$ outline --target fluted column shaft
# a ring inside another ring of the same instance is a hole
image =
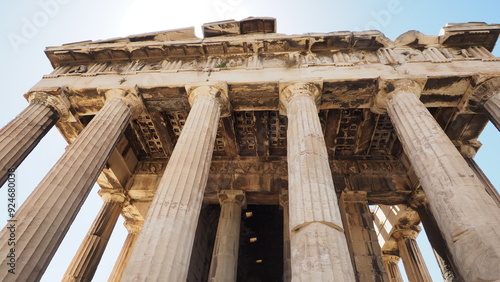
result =
[[[237,268],[241,217],[241,210],[245,195],[242,191],[229,190],[221,193],[219,197],[221,207],[221,211],[219,219],[214,247],[209,274],[209,282],[235,282],[237,277]]]
[[[427,198],[422,190],[419,189],[413,193],[412,197],[408,202],[411,208],[417,211],[422,224],[426,231],[427,238],[433,249],[437,262],[440,267],[442,274],[444,280],[448,282],[453,281],[463,281],[457,269],[455,261],[441,232],[440,231],[434,216],[430,210]]]
[[[464,156],[464,158],[469,165],[471,169],[475,172],[477,177],[480,179],[484,186],[489,196],[493,199],[496,204],[500,207],[500,194],[487,177],[473,158],[471,157]]]
[[[388,276],[385,270],[382,258],[382,253],[375,229],[373,223],[373,217],[369,208],[367,195],[367,191],[343,191],[340,197],[339,205],[343,219],[344,228],[355,272],[358,280],[364,282],[373,281],[380,282],[389,280]]]
[[[123,276],[123,281],[185,281],[187,277],[190,257],[204,192],[207,182],[213,150],[221,109],[221,105],[217,97],[224,96],[220,89],[207,86],[201,86],[194,90],[191,97],[192,107],[160,182],[134,250]]]
[[[103,197],[104,203],[91,226],[89,231],[83,240],[77,252],[69,266],[64,276],[62,281],[92,281],[93,277],[101,259],[121,211],[123,202],[125,198],[119,195],[104,195]]]
[[[500,131],[500,77],[484,77],[480,74],[476,79],[481,82],[473,89],[471,98],[468,103],[469,107],[473,110],[479,111],[484,110],[490,118],[490,120],[495,126]]]
[[[387,101],[387,111],[392,121],[399,138],[427,196],[431,210],[457,263],[459,270],[466,281],[491,281],[500,280],[500,238],[500,209],[486,192],[481,182],[475,175],[466,162],[418,97],[419,91],[411,87],[401,87],[395,86],[396,90],[391,93]]]
[[[491,122],[493,123],[498,130],[500,130],[500,89],[496,89],[497,93],[493,95],[485,102],[484,107],[490,117]]]
[[[419,248],[415,239],[419,232],[409,229],[401,229],[395,231],[392,236],[395,238],[397,243],[399,252],[399,256],[402,258],[405,269],[406,274],[410,282],[433,282]]]
[[[120,282],[122,278],[125,269],[127,265],[138,238],[140,230],[142,227],[143,223],[142,221],[138,222],[132,222],[126,221],[124,224],[128,231],[128,234],[113,268],[111,272],[110,276],[108,280],[110,282]]]
[[[306,83],[288,85],[280,94],[280,98],[285,106],[288,119],[287,144],[287,154],[289,181],[289,192],[291,248],[292,281],[351,281],[355,280],[346,240],[343,230],[342,223],[334,187],[325,143],[315,101],[319,94],[319,89],[314,85]]]
[[[0,257],[2,261],[0,268],[0,280],[34,281],[39,280],[82,205],[130,119],[131,113],[129,106],[123,99],[110,99],[70,146],[21,207],[14,218],[17,222],[15,233],[16,239],[15,252],[17,259],[15,267],[15,275],[9,274],[6,256],[9,252],[10,247],[5,244],[0,246]],[[0,233],[0,238],[7,238],[11,232],[5,227]]]
[[[385,267],[389,277],[390,282],[403,282],[403,279],[401,273],[399,269],[398,262],[400,258],[398,256],[390,255],[382,255],[382,258],[384,262]]]
[[[13,120],[0,130],[0,187],[4,184],[8,177],[8,170],[12,168],[17,168],[20,164],[29,154],[56,122],[59,118],[58,112],[52,107],[48,105],[40,103],[32,103]]]
[[[281,194],[279,200],[281,206],[283,211],[283,282],[291,282],[291,256],[290,243],[289,212],[289,208],[288,191],[284,190]]]

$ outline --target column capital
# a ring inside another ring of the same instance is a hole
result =
[[[312,80],[300,81],[279,81],[279,110],[281,115],[286,115],[287,111],[288,104],[292,98],[296,96],[303,95],[311,97],[316,104],[319,105],[321,101],[323,83],[323,79],[310,79]]]
[[[468,142],[468,144],[462,144],[457,147],[461,155],[467,158],[474,158],[477,152],[480,148],[482,145],[480,141],[475,140],[475,141]]]
[[[414,94],[419,98],[428,78],[420,76],[419,77],[403,78],[386,78],[380,77],[378,80],[378,91],[375,96],[372,102],[371,108],[372,112],[379,114],[385,114],[386,110],[387,102],[392,98],[394,94],[402,92],[409,92]]]
[[[231,108],[228,95],[228,87],[226,82],[204,82],[198,83],[186,84],[185,87],[190,105],[193,106],[195,100],[201,97],[210,97],[216,99],[220,107],[221,113],[221,117],[226,117],[230,115]]]
[[[385,262],[389,263],[393,263],[398,264],[398,263],[400,259],[400,257],[395,255],[382,254],[382,258]]]
[[[407,202],[409,207],[413,209],[413,210],[417,210],[419,206],[420,207],[423,206],[428,205],[428,200],[426,195],[422,188],[418,188],[420,189],[415,190],[409,198]]]
[[[132,234],[139,234],[143,226],[144,221],[137,221],[127,220],[123,223],[128,232]]]
[[[221,190],[218,194],[219,201],[221,205],[226,202],[228,201],[232,201],[236,202],[241,205],[239,206],[245,207],[246,205],[246,199],[245,192],[241,190]]]
[[[100,195],[104,202],[112,202],[110,201],[121,203],[125,202],[127,199],[127,198],[123,192],[119,190],[115,189],[111,190],[107,189],[101,189],[98,191],[99,197]]]
[[[127,103],[130,108],[132,116],[136,116],[143,112],[144,108],[143,104],[142,99],[139,94],[139,90],[137,86],[133,87],[122,87],[118,88],[114,87],[107,87],[106,86],[97,88],[98,93],[104,96],[105,102],[114,99],[119,99]]]
[[[24,95],[30,104],[37,103],[45,105],[51,107],[58,112],[59,120],[64,122],[74,118],[69,110],[71,106],[70,101],[67,96],[67,87],[54,87],[56,88],[41,89],[29,92]]]
[[[409,227],[399,225],[395,225],[397,226],[394,226],[394,231],[393,231],[391,236],[395,238],[398,241],[406,238],[415,239],[416,239],[418,235],[422,228],[416,225],[413,225]]]
[[[473,89],[472,94],[471,101],[469,101],[469,106],[478,106],[482,107],[491,97],[499,93],[500,93],[500,77],[486,77],[481,75],[475,76],[476,87]]]

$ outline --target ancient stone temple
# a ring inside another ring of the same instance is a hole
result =
[[[277,34],[274,18],[251,18],[203,24],[203,38],[196,37],[192,28],[172,30],[101,41],[87,41],[46,48],[46,54],[55,69],[25,94],[30,105],[0,131],[0,155],[1,183],[8,178],[8,169],[17,167],[52,126],[56,126],[70,145],[63,155],[16,213],[16,274],[9,273],[9,245],[0,244],[0,281],[35,281],[40,279],[96,180],[104,203],[64,276],[64,281],[91,281],[120,214],[129,233],[109,280],[113,281],[402,281],[398,260],[402,260],[410,281],[432,281],[415,239],[424,225],[446,281],[500,281],[500,197],[472,158],[481,144],[476,140],[489,120],[500,129],[500,59],[491,54],[500,32],[500,25],[482,23],[448,24],[437,37],[414,31],[406,32],[393,41],[378,31],[315,33],[295,35]],[[9,237],[9,228],[2,229],[1,238]]]

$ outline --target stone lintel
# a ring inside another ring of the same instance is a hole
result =
[[[341,198],[346,202],[355,202],[368,203],[367,191],[343,191],[341,195]]]
[[[310,96],[315,102],[318,107],[321,103],[321,100],[323,84],[323,80],[319,78],[315,79],[310,79],[303,81],[280,81],[279,86],[279,108],[280,114],[285,115],[287,114],[287,110],[288,104],[293,97],[299,95],[303,95]]]
[[[412,76],[414,77],[403,78],[405,79],[397,78],[388,78],[380,77],[378,81],[378,93],[376,93],[372,102],[371,108],[372,112],[379,114],[385,114],[386,112],[387,101],[396,93],[403,92],[410,92],[414,94],[418,97],[420,97],[428,77],[420,76]]]
[[[228,201],[232,201],[236,202],[241,205],[244,209],[246,206],[246,201],[245,192],[241,190],[221,190],[218,194],[219,201],[221,205],[225,202]]]
[[[33,89],[24,95],[30,104],[33,103],[39,103],[51,107],[58,112],[59,117],[59,121],[65,122],[66,121],[75,121],[74,117],[70,111],[71,103],[67,96],[67,92],[68,90],[66,86],[62,87],[53,87],[47,88]]]
[[[225,117],[230,116],[231,108],[229,100],[228,91],[228,86],[226,82],[202,82],[200,83],[196,83],[186,84],[185,87],[190,105],[193,106],[195,100],[200,97],[210,97],[215,98],[218,103],[220,107],[221,113],[221,117]]]
[[[99,94],[103,96],[106,101],[117,98],[117,99],[121,99],[127,103],[131,109],[132,117],[136,117],[144,111],[144,107],[142,99],[139,93],[139,89],[137,85],[132,87],[120,87],[106,86],[100,87],[96,89]]]

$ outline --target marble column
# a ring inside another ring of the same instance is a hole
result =
[[[490,118],[490,120],[495,126],[500,131],[500,78],[496,78],[491,78],[481,83],[474,89],[472,98],[471,103],[476,103],[480,106],[482,106]],[[473,107],[477,105],[472,105]]]
[[[411,226],[411,228],[397,228],[392,234],[397,243],[399,252],[399,256],[402,258],[405,269],[406,274],[410,282],[433,282],[426,265],[416,241],[416,237],[420,231],[420,227],[416,226]]]
[[[375,102],[379,105],[384,102],[397,134],[428,199],[430,208],[456,262],[462,277],[467,281],[491,281],[500,280],[500,236],[500,209],[486,192],[482,182],[478,178],[424,105],[418,98],[422,88],[421,84],[411,80],[381,80],[379,84],[381,90],[377,97]]]
[[[484,186],[486,191],[499,207],[500,207],[500,195],[498,191],[493,185],[490,181],[473,158],[473,156],[468,155],[464,155],[463,151],[464,158],[470,167],[475,173],[478,178],[480,179]]]
[[[20,208],[10,224],[15,224],[15,251],[11,252],[11,247],[6,244],[0,245],[0,281],[36,281],[40,279],[45,270],[68,230],[115,146],[125,129],[131,117],[131,108],[138,104],[136,96],[125,91],[111,91],[106,104],[80,134],[31,194]],[[6,256],[13,252],[16,259],[15,266],[15,275],[8,272],[14,267],[8,264],[11,260]],[[8,225],[0,233],[1,238],[8,238],[12,232]],[[121,98],[122,94],[128,98]]]
[[[288,190],[283,189],[280,193],[279,202],[283,212],[283,282],[287,282],[291,281],[291,260],[290,239],[289,216],[289,209]]]
[[[128,234],[113,268],[109,278],[107,282],[120,282],[122,279],[123,273],[127,265],[138,238],[140,230],[141,230],[143,225],[143,221],[125,221],[124,224],[128,232]]]
[[[384,267],[384,263],[382,259],[382,253],[378,238],[374,227],[373,218],[368,205],[367,191],[343,191],[340,197],[339,203],[345,232],[350,252],[355,273],[358,280],[364,282],[373,281],[375,282],[390,281]]]
[[[317,81],[311,82],[280,83],[280,112],[288,116],[287,147],[287,155],[289,182],[289,199],[291,254],[292,281],[354,281],[355,279],[348,248],[339,210],[323,134],[318,114],[317,105],[320,101],[322,81]]]
[[[209,282],[235,282],[237,277],[237,268],[240,232],[241,214],[242,206],[245,206],[245,195],[243,191],[235,190],[222,190],[219,194],[219,199],[221,207],[221,211],[218,224],[217,231],[209,273]]]
[[[400,258],[399,256],[382,254],[382,258],[387,272],[389,277],[390,282],[402,282],[404,281],[400,272],[398,264]]]
[[[14,119],[0,130],[0,187],[4,184],[8,176],[8,170],[12,168],[16,169],[58,120],[66,120],[69,115],[69,102],[61,90],[55,92],[57,93],[39,92],[33,92],[28,95],[29,106]]]
[[[448,282],[455,281],[464,281],[457,269],[455,261],[437,224],[434,217],[430,211],[428,201],[422,189],[416,190],[408,201],[408,205],[413,209],[417,211],[422,224],[426,231],[426,235],[431,245],[442,274],[444,281]]]
[[[500,89],[497,89],[497,93],[489,98],[484,105],[484,107],[486,110],[489,116],[491,121],[499,131],[500,129]]]
[[[113,194],[106,192],[101,192],[100,194],[104,202],[89,231],[81,244],[67,270],[63,277],[63,281],[91,281],[102,257],[121,211],[125,197],[123,194]]]
[[[224,82],[207,84],[189,85],[186,88],[192,107],[160,182],[132,255],[123,275],[123,281],[185,281],[187,277],[190,258],[198,219],[207,182],[220,114],[229,114],[229,105],[227,95],[227,86]]]

